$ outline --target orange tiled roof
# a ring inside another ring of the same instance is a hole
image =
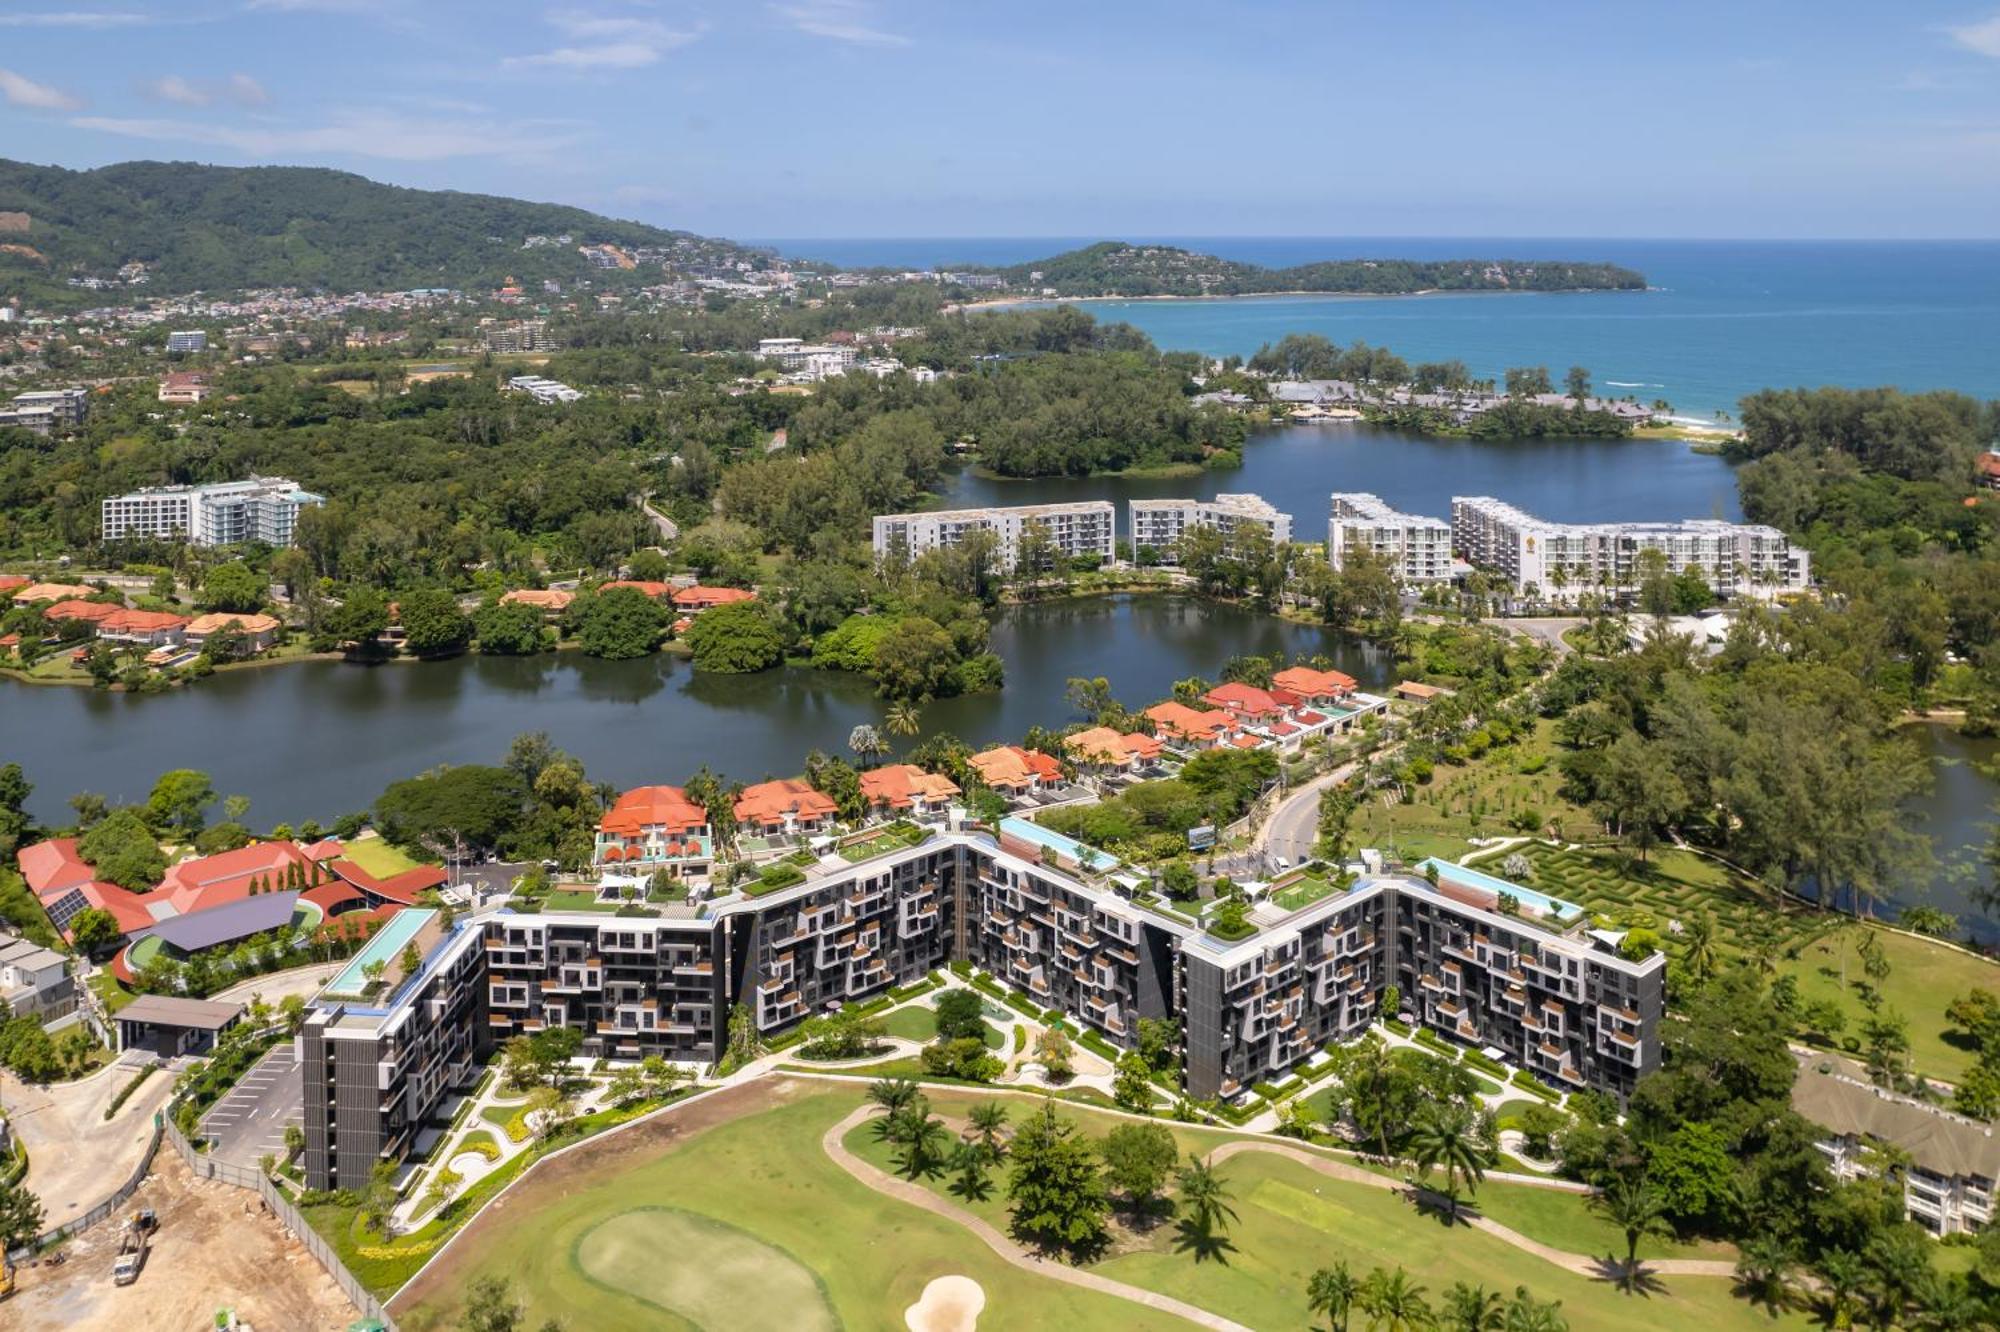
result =
[[[82,620],[95,623],[103,621],[122,611],[123,607],[115,604],[95,602],[72,598],[59,601],[45,608],[44,614],[52,621]]]
[[[959,787],[947,777],[929,772],[912,764],[893,764],[862,772],[859,778],[863,798],[869,805],[884,805],[898,809],[908,809],[919,800],[930,802],[949,800],[961,794]]]
[[[85,598],[95,595],[99,589],[83,585],[51,583],[30,583],[15,590],[14,599],[23,604],[38,602]]]
[[[1205,702],[1236,712],[1259,716],[1277,713],[1301,701],[1298,696],[1286,690],[1266,690],[1240,682],[1227,682],[1211,689],[1203,696]]]
[[[636,788],[623,793],[601,820],[600,830],[609,834],[628,837],[641,836],[648,827],[660,827],[669,834],[699,831],[707,822],[706,810],[688,798],[683,788],[669,785],[655,785]]]
[[[674,606],[684,610],[700,610],[720,605],[757,599],[754,592],[737,588],[696,585],[674,592],[673,597]]]
[[[94,876],[91,867],[80,857],[77,838],[61,838],[43,841],[21,848],[16,857],[21,872],[30,887],[39,896],[68,889],[90,881]]]
[[[187,617],[167,612],[125,609],[119,608],[115,614],[98,620],[99,631],[118,633],[147,633],[176,628],[182,628],[189,624]]]
[[[788,814],[802,821],[833,816],[838,808],[834,800],[800,779],[780,779],[747,786],[733,806],[738,821],[770,827],[782,826]]]
[[[201,637],[218,631],[233,623],[240,633],[251,635],[277,631],[281,622],[273,616],[259,613],[209,613],[197,617],[186,625],[186,631],[190,636]]]
[[[1145,712],[1161,729],[1171,735],[1191,740],[1205,740],[1212,739],[1231,725],[1231,719],[1226,712],[1191,708],[1176,701],[1167,701],[1148,707]]]
[[[503,594],[500,599],[502,603],[524,604],[547,610],[562,611],[574,601],[574,592],[562,589],[513,589]]]
[[[296,865],[310,878],[311,863],[296,841],[261,841],[230,851],[183,861],[169,868],[154,894],[165,894],[179,915],[232,902],[248,896],[253,880],[261,879],[273,889],[282,888],[287,866]]]
[[[601,584],[598,590],[602,592],[620,588],[630,588],[638,590],[655,599],[667,596],[671,590],[668,584],[655,581],[625,580],[613,580]]]
[[[1146,760],[1156,759],[1162,747],[1158,739],[1140,732],[1122,734],[1107,726],[1100,726],[1073,734],[1065,740],[1065,747],[1074,755],[1089,762],[1106,763],[1125,763],[1136,757]]]
[[[986,784],[997,790],[1028,787],[1035,779],[1060,782],[1062,775],[1061,763],[1049,755],[1015,746],[998,746],[971,757],[968,762]]]
[[[1341,672],[1329,670],[1324,671],[1304,666],[1294,666],[1275,672],[1272,683],[1279,688],[1309,697],[1348,694],[1359,686],[1356,679]]]

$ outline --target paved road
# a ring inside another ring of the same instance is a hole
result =
[[[1561,636],[1569,630],[1589,623],[1585,619],[1577,617],[1548,617],[1544,618],[1504,618],[1487,620],[1488,624],[1520,633],[1548,647],[1559,657],[1567,654],[1571,649]]]
[[[1345,780],[1359,768],[1358,762],[1350,762],[1301,784],[1281,800],[1257,831],[1253,844],[1258,851],[1272,857],[1282,857],[1295,864],[1310,857],[1317,835],[1319,797],[1323,791]]]
[[[202,1132],[214,1139],[213,1157],[241,1166],[254,1167],[265,1153],[283,1157],[285,1125],[302,1123],[302,1079],[292,1046],[281,1044],[243,1076],[234,1088],[212,1107],[201,1123]]]
[[[254,994],[275,1008],[284,998],[295,994],[308,1000],[322,988],[346,965],[345,961],[318,963],[251,978],[211,995],[212,1001],[247,1003]]]

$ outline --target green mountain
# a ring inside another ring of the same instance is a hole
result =
[[[1540,260],[1473,259],[1432,261],[1354,259],[1322,262],[1275,269],[1166,246],[1105,242],[1045,259],[995,270],[1012,286],[1052,290],[1062,296],[1209,296],[1283,292],[1316,292],[1350,294],[1403,294],[1424,291],[1552,291],[1644,289],[1645,277],[1636,271],[1611,264]]]
[[[685,267],[765,258],[733,243],[603,217],[580,209],[484,195],[394,187],[341,171],[294,167],[217,167],[189,163],[131,162],[81,172],[0,159],[0,297],[21,294],[37,305],[106,301],[108,293],[80,290],[70,279],[115,279],[122,265],[145,263],[149,280],[130,294],[165,295],[198,290],[221,293],[248,287],[291,286],[339,291],[491,287],[510,276],[538,284],[543,279],[660,282],[662,257]],[[648,253],[635,269],[599,268],[577,247],[601,244]],[[570,241],[523,247],[529,236],[565,237]]]

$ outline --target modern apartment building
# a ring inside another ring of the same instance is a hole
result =
[[[1488,497],[1453,497],[1453,537],[1457,553],[1475,565],[1503,573],[1519,591],[1566,599],[1585,589],[1632,590],[1640,580],[1640,553],[1660,550],[1672,575],[1695,569],[1720,596],[1763,596],[1807,586],[1810,556],[1773,527],[1705,519],[1652,523],[1557,523],[1539,519],[1506,502]]]
[[[28,391],[14,395],[8,408],[0,408],[0,427],[11,426],[28,430],[45,437],[79,428],[87,418],[89,401],[87,389],[79,388]]]
[[[2000,1129],[1879,1088],[1854,1075],[1860,1070],[1828,1055],[1805,1055],[1792,1091],[1792,1108],[1826,1133],[1816,1145],[1835,1177],[1844,1180],[1880,1175],[1895,1158],[1882,1152],[1885,1147],[1908,1158],[1902,1174],[1906,1215],[1934,1235],[1977,1232],[1996,1220],[1996,1187],[2000,1185]]]
[[[1617,954],[1615,936],[1587,933],[1581,909],[1456,866],[1440,866],[1436,886],[1410,874],[1374,872],[1293,911],[1267,899],[1252,912],[1255,936],[1227,944],[1151,904],[1146,877],[1057,837],[938,831],[922,842],[855,863],[830,855],[791,888],[664,908],[659,917],[506,909],[441,930],[429,911],[402,911],[315,1002],[302,1037],[309,1187],[356,1187],[377,1159],[399,1159],[454,1085],[463,1085],[496,1042],[555,1024],[580,1029],[583,1056],[713,1061],[725,1047],[730,1010],[744,1005],[762,1033],[777,1035],[809,1016],[871,998],[954,960],[966,960],[1123,1047],[1133,1045],[1141,1018],[1183,1018],[1185,1089],[1195,1098],[1230,1097],[1367,1028],[1388,985],[1400,986],[1404,1012],[1456,1041],[1496,1049],[1556,1088],[1594,1087],[1621,1096],[1658,1063],[1665,956],[1630,961]],[[378,993],[364,983],[370,961],[398,967],[401,948],[415,940],[424,956],[415,976],[386,975]]]
[[[1328,560],[1336,570],[1357,551],[1366,551],[1387,563],[1404,585],[1447,581],[1452,575],[1453,530],[1451,524],[1441,519],[1398,511],[1370,492],[1349,492],[1332,494],[1328,544]]]
[[[546,404],[566,403],[580,400],[584,396],[582,392],[560,382],[534,375],[511,376],[506,383],[510,391],[526,393],[539,403]]]
[[[490,323],[483,328],[483,338],[487,351],[502,354],[514,354],[546,350],[550,344],[545,320],[532,319],[506,323]]]
[[[1172,560],[1182,537],[1191,528],[1213,528],[1223,533],[1226,555],[1233,559],[1243,557],[1237,534],[1251,527],[1262,531],[1273,546],[1292,540],[1292,519],[1257,495],[1247,493],[1221,493],[1211,500],[1183,499],[1131,500],[1128,509],[1133,550],[1149,547]]]
[[[275,546],[292,545],[300,509],[324,504],[324,497],[305,491],[287,478],[253,476],[247,480],[196,486],[151,487],[101,501],[103,536],[106,541],[144,538],[183,539],[195,545],[214,546],[256,541]]]
[[[207,338],[205,330],[193,330],[169,331],[165,349],[169,355],[199,353],[207,349]]]
[[[957,546],[970,531],[990,531],[997,537],[999,562],[1009,570],[1017,564],[1021,537],[1031,524],[1038,525],[1061,558],[1095,557],[1107,562],[1115,555],[1115,506],[1108,500],[881,515],[873,519],[873,548],[878,561],[899,550],[909,559],[931,550]]]

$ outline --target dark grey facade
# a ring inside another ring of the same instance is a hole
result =
[[[743,1004],[766,1035],[913,981],[951,960],[971,962],[1049,1009],[1062,1010],[1122,1047],[1134,1045],[1141,1018],[1181,1017],[1185,1089],[1192,1097],[1228,1097],[1287,1072],[1329,1044],[1358,1037],[1377,1016],[1387,986],[1399,985],[1404,1011],[1456,1041],[1498,1048],[1554,1087],[1594,1087],[1622,1097],[1659,1062],[1657,1028],[1664,1004],[1664,956],[1628,962],[1600,939],[1564,934],[1463,903],[1417,879],[1379,874],[1276,920],[1259,907],[1261,930],[1245,942],[1227,945],[1175,918],[1141,907],[1116,883],[1083,880],[1044,864],[1033,846],[956,832],[757,898],[724,899],[707,918],[504,912],[459,926],[381,1008],[321,1002],[304,1029],[306,1172],[311,1187],[360,1187],[376,1160],[400,1158],[451,1087],[468,1081],[496,1042],[557,1024],[582,1031],[584,1056],[713,1063],[724,1049],[730,1008]]]

